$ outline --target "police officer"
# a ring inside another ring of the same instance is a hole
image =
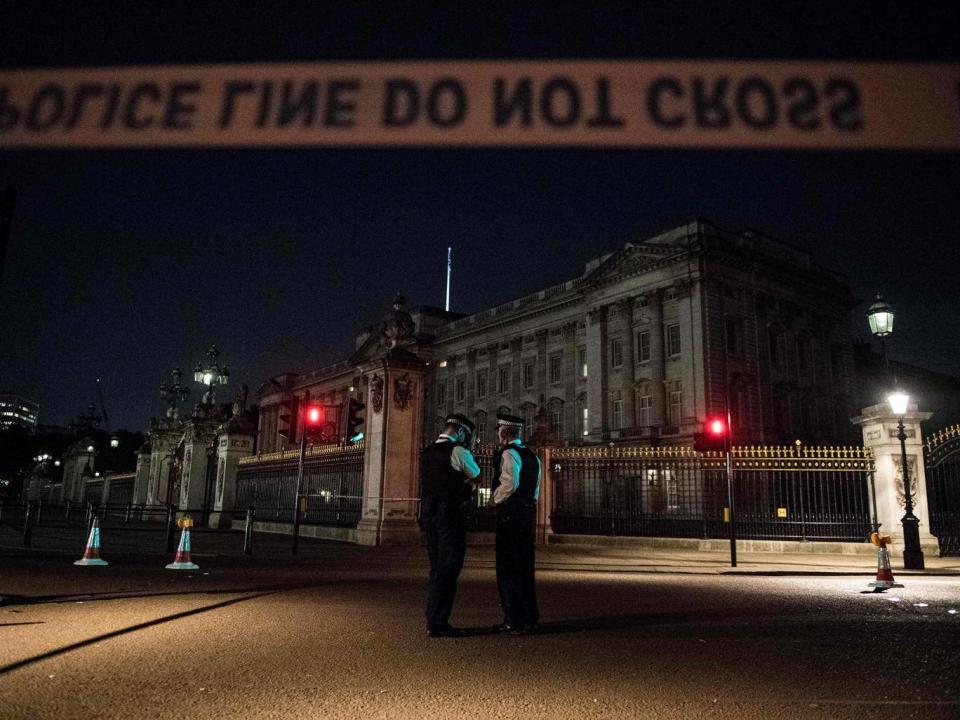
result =
[[[497,473],[489,505],[496,508],[496,573],[504,619],[497,631],[513,634],[525,634],[534,630],[539,618],[535,586],[535,547],[536,502],[539,498],[541,471],[539,457],[522,443],[523,419],[512,415],[498,414],[498,438],[502,446],[499,453]]]
[[[480,470],[470,449],[475,437],[475,426],[469,419],[459,413],[447,417],[443,431],[433,444],[424,449],[421,455],[421,527],[425,530],[430,564],[429,589],[426,609],[427,629],[429,637],[452,637],[460,635],[461,631],[451,626],[449,620],[456,592],[457,580],[463,565],[465,553],[467,516],[473,496],[474,482],[479,478]]]

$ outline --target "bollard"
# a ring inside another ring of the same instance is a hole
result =
[[[65,522],[69,523],[71,511],[71,501],[67,499],[65,506]]]
[[[32,544],[33,514],[33,503],[28,501],[26,508],[25,518],[23,532],[23,545],[29,548]]]
[[[132,503],[127,503],[125,510],[124,520],[124,524],[129,524],[132,508]]]
[[[255,509],[252,507],[247,509],[244,537],[244,542],[243,553],[246,555],[252,555],[253,549],[253,525],[255,514]]]
[[[40,525],[42,521],[42,513],[43,505],[42,500],[38,500],[37,507],[35,523],[38,525]]]
[[[167,506],[166,531],[166,551],[168,554],[174,552],[175,548],[175,515],[173,506],[172,504]]]
[[[86,525],[89,530],[91,524],[93,515],[93,503],[88,501],[87,504],[86,521]]]

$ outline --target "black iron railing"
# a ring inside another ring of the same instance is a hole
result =
[[[302,524],[341,527],[355,527],[361,514],[363,487],[363,444],[359,443],[347,446],[320,446],[308,449],[305,457],[303,486],[301,492],[305,506]],[[254,508],[257,520],[291,522],[296,491],[298,456],[295,450],[243,459],[238,469],[235,508]]]
[[[549,469],[554,493],[551,523],[555,533],[703,538],[723,538],[729,536],[725,460],[723,454],[703,454],[684,447],[615,447],[559,448],[552,451]],[[872,458],[861,448],[811,448],[799,447],[735,447],[732,454],[733,481],[736,503],[736,531],[739,538],[791,540],[864,540],[872,525],[867,482],[873,469]]]

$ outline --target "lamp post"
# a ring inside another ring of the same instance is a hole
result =
[[[903,480],[905,501],[905,513],[901,520],[904,534],[904,568],[909,569],[921,570],[925,567],[923,553],[921,549],[919,535],[919,520],[914,514],[909,472],[908,458],[906,450],[906,436],[903,418],[907,411],[909,402],[909,397],[906,393],[897,391],[888,396],[888,401],[894,414],[898,416],[897,437],[900,443],[901,453],[901,464]]]
[[[227,383],[229,378],[229,371],[226,366],[222,366],[218,364],[217,359],[221,353],[214,344],[208,351],[209,361],[205,368],[202,364],[198,364],[195,369],[194,378],[195,382],[207,386],[207,390],[202,399],[203,404],[210,406],[214,404],[215,400],[214,385]]]
[[[894,308],[883,299],[882,295],[878,292],[874,302],[867,311],[867,318],[871,333],[880,340],[883,356],[885,377],[889,381],[890,374],[886,343],[886,337],[892,334],[894,325]]]

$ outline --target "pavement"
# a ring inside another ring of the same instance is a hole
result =
[[[414,548],[369,548],[303,539],[298,557],[289,555],[289,537],[257,535],[254,556],[238,553],[236,533],[195,534],[194,555],[200,571],[167,572],[164,552],[130,551],[143,540],[105,535],[104,555],[112,564],[102,568],[74,567],[75,551],[56,547],[55,537],[35,536],[37,549],[8,548],[9,535],[0,538],[0,718],[316,718],[864,718],[955,718],[960,716],[960,672],[955,661],[960,639],[960,580],[950,559],[937,575],[896,574],[906,587],[877,595],[867,590],[874,569],[851,565],[859,558],[768,558],[744,558],[736,572],[723,567],[723,558],[678,553],[607,549],[600,556],[577,548],[548,548],[540,553],[538,583],[542,620],[540,632],[527,637],[499,637],[490,630],[500,620],[490,548],[469,547],[452,622],[469,630],[467,638],[425,638],[422,613],[426,567],[424,553]],[[151,549],[164,541],[150,536]]]
[[[537,566],[542,570],[682,574],[828,575],[852,575],[873,576],[876,572],[875,555],[849,555],[818,552],[802,553],[737,552],[737,567],[731,567],[729,552],[711,552],[686,548],[620,547],[605,545],[563,544],[538,546]],[[81,557],[86,539],[83,525],[51,524],[34,528],[32,548],[23,549],[21,530],[13,526],[0,526],[0,554],[28,553],[34,556]],[[103,553],[121,560],[138,560],[150,555],[166,564],[165,533],[159,525],[126,526],[119,523],[102,529]],[[195,557],[235,556],[242,554],[243,534],[237,531],[213,531],[200,529],[193,532],[192,541]],[[904,570],[900,559],[894,558],[893,567],[896,574],[917,575],[960,576],[960,557],[936,557],[927,553],[924,571]],[[291,536],[257,532],[254,544],[254,557],[263,556],[275,561],[285,561],[290,554]],[[467,552],[466,567],[495,568],[494,549],[488,545],[471,545]],[[376,552],[402,563],[406,557],[420,558],[422,551],[416,548],[381,548]],[[332,544],[303,538],[300,543],[320,547]]]

